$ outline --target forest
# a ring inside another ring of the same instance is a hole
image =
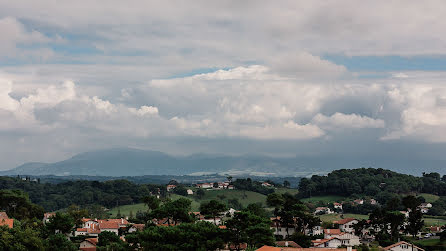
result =
[[[119,205],[131,204],[140,202],[142,198],[148,194],[156,192],[165,193],[165,185],[141,184],[136,184],[126,180],[113,180],[104,182],[79,180],[80,181],[69,181],[56,184],[36,182],[13,177],[0,177],[0,189],[21,190],[27,193],[31,201],[43,207],[47,211],[53,211],[66,208],[73,204],[81,206],[92,205],[100,205],[109,208]]]

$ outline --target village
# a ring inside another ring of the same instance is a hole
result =
[[[304,248],[294,241],[287,239],[297,232],[295,226],[299,221],[299,217],[293,218],[293,224],[283,221],[280,216],[271,216],[269,219],[271,223],[269,227],[276,239],[275,246],[266,245],[256,250],[263,251],[278,251],[283,250],[310,251],[339,250],[354,251],[355,247],[368,245],[375,240],[375,234],[381,231],[372,225],[367,227],[357,228],[358,224],[364,224],[363,219],[343,218],[343,206],[347,203],[354,205],[361,205],[365,203],[377,205],[377,201],[371,197],[365,199],[357,199],[347,202],[341,201],[332,203],[325,207],[316,207],[312,213],[316,217],[324,215],[339,214],[342,219],[332,221],[330,225],[317,224],[305,230],[305,235],[311,237],[311,247]],[[168,218],[153,218],[145,223],[133,223],[129,217],[101,219],[82,217],[80,226],[74,227],[66,234],[67,238],[83,238],[79,245],[79,250],[90,251],[96,250],[101,233],[112,233],[125,242],[127,235],[143,230],[149,225],[160,227],[171,227],[180,225],[181,221],[173,221]],[[187,212],[197,222],[202,221],[216,225],[220,229],[227,229],[226,222],[241,211],[232,208],[222,211],[217,211],[213,216],[197,211]],[[234,185],[230,182],[222,181],[220,182],[198,183],[192,187],[186,189],[188,195],[192,196],[197,189],[214,190],[235,190]],[[406,250],[424,251],[424,249],[404,241],[400,241],[391,245],[381,248],[381,250],[399,251]],[[433,226],[428,229],[429,233],[424,236],[419,233],[417,238],[434,238],[445,230],[444,227]],[[14,219],[9,218],[6,212],[0,212],[0,225],[9,228],[14,228]],[[43,224],[47,224],[59,214],[55,212],[47,212],[42,219]],[[422,203],[416,207],[423,214],[427,213],[432,207],[432,203]],[[182,184],[168,184],[165,188],[168,193],[172,193]],[[268,182],[259,182],[260,186],[276,189],[275,185]],[[400,212],[406,218],[410,217],[411,208]],[[242,251],[249,246],[245,243],[241,243],[237,248]],[[224,250],[233,250],[235,247],[228,244]],[[160,199],[160,191],[158,193],[150,195]],[[405,235],[402,228],[400,234]],[[369,219],[365,223],[370,223]]]

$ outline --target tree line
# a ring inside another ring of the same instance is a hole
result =
[[[329,194],[333,195],[350,196],[354,194],[361,194],[375,196],[381,193],[386,193],[401,194],[414,192],[417,193],[429,193],[444,196],[446,195],[446,176],[440,177],[439,173],[423,173],[423,177],[418,177],[397,173],[389,170],[369,168],[361,168],[357,169],[343,169],[334,171],[325,176],[314,175],[310,178],[302,178],[299,185],[299,192],[302,197],[309,197],[319,195],[325,195]]]
[[[94,205],[98,205],[109,208],[115,207],[119,205],[133,204],[141,202],[142,198],[148,194],[153,193],[160,193],[162,197],[166,191],[165,186],[161,185],[145,184],[136,184],[126,180],[114,180],[102,182],[81,180],[77,181],[68,181],[56,184],[46,183],[41,183],[29,181],[24,181],[19,178],[7,177],[0,177],[0,189],[19,190],[25,191],[28,195],[31,201],[43,207],[47,211],[53,211],[69,207],[74,204],[81,206]]]

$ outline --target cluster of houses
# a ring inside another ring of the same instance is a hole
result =
[[[312,248],[302,248],[297,244],[291,241],[280,241],[276,243],[276,247],[265,246],[259,249],[261,251],[275,250],[280,251],[284,250],[309,251],[339,250],[352,251],[356,249],[351,248],[370,241],[374,238],[369,233],[371,229],[365,229],[360,237],[355,234],[354,227],[359,221],[353,218],[345,218],[332,223],[338,228],[324,228],[320,226],[316,226],[306,231],[306,235],[318,235],[324,237],[312,241]],[[80,250],[87,251],[95,251],[98,240],[98,235],[102,232],[106,231],[114,233],[125,241],[125,233],[131,233],[143,230],[145,226],[144,224],[132,224],[126,219],[95,219],[83,218],[81,227],[75,229],[70,235],[74,237],[82,236],[89,237],[80,243]],[[223,217],[228,216],[233,216],[236,210],[230,209],[222,213],[218,216],[214,218],[207,217],[199,212],[190,212],[195,216],[197,220],[210,222],[216,224],[222,229],[226,228]],[[288,236],[292,235],[296,230],[292,227],[287,227],[282,225],[280,217],[272,217],[270,226],[276,236],[280,236],[284,239]],[[400,251],[405,250],[424,251],[424,250],[409,243],[405,242],[400,242],[381,249],[387,251]],[[12,228],[15,220],[9,218],[6,212],[0,212],[0,226],[5,226]],[[161,219],[153,219],[151,222],[158,226],[171,226],[175,224],[166,218]],[[43,222],[47,223],[56,213],[45,213]],[[440,227],[430,227],[431,232],[441,232],[444,230]]]
[[[106,231],[114,233],[124,240],[125,236],[124,237],[123,233],[131,233],[143,230],[145,226],[144,224],[133,224],[127,221],[129,220],[123,218],[119,219],[96,219],[82,218],[82,225],[80,228],[76,228],[73,233],[70,234],[70,236],[75,237],[83,236],[90,237],[85,239],[80,244],[80,250],[85,251],[91,251],[96,250],[96,246],[98,241],[98,235],[103,232]],[[48,223],[55,213],[45,213],[43,221],[44,223]]]
[[[351,247],[360,245],[364,243],[368,243],[374,239],[374,236],[370,234],[372,228],[363,230],[361,237],[355,234],[354,225],[360,222],[356,219],[352,218],[347,218],[335,221],[332,224],[338,228],[324,228],[320,226],[316,226],[313,228],[306,231],[306,235],[319,235],[324,237],[312,241],[313,246],[312,249],[298,249],[301,250],[309,250],[319,251],[337,249],[341,247],[347,247],[347,250],[352,250]],[[272,220],[271,228],[276,236],[280,236],[284,239],[295,232],[295,228],[283,226],[281,223],[280,217],[274,217],[270,219]],[[412,244],[404,242],[399,242],[388,247],[383,248],[383,250],[398,251],[404,250],[408,248],[412,249]],[[440,232],[444,230],[440,227],[431,227],[431,232]],[[265,248],[260,250],[299,250],[290,248],[282,249],[269,249]],[[420,247],[413,246],[413,251],[424,251]]]
[[[331,214],[342,211],[343,209],[343,204],[341,203],[335,202],[331,205],[333,205],[333,207],[319,207],[315,208],[314,214],[318,215],[325,214]],[[362,205],[367,202],[368,203],[372,205],[377,205],[378,203],[374,198],[366,200],[362,199],[356,199],[350,202],[353,205]]]
[[[206,189],[234,189],[234,186],[229,183],[231,182],[211,182],[209,183],[199,183],[195,185],[197,188]]]
[[[328,214],[332,214],[343,210],[343,203],[334,202],[332,208],[328,207],[316,207],[314,213],[315,215]],[[376,205],[379,203],[374,199],[370,199],[366,200],[362,199],[357,199],[351,202],[354,205],[362,205],[366,202],[370,203],[372,205]],[[429,212],[430,208],[432,208],[432,204],[430,203],[421,203],[418,207],[423,214],[425,214]],[[408,217],[410,210],[406,211],[399,211],[407,217]]]
[[[325,247],[321,248],[320,247],[306,248],[287,246],[280,246],[276,244],[276,247],[268,246],[264,246],[256,250],[257,251],[333,251],[333,248],[329,247]],[[404,241],[400,241],[400,242],[394,244],[380,249],[383,251],[425,251],[425,250],[410,243],[408,243]],[[356,249],[354,249],[350,246],[348,246],[344,248],[340,248],[334,249],[337,251],[356,251]]]
[[[234,188],[235,187],[228,182],[209,182],[207,183],[201,183],[195,184],[196,189],[197,188],[209,190],[215,190],[228,189],[233,190]],[[174,184],[170,184],[166,186],[167,193],[168,192],[172,191],[178,186]],[[188,196],[189,195],[193,195],[194,193],[192,189],[187,189]]]

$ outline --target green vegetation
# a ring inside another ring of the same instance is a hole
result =
[[[224,198],[223,200],[238,199],[242,205],[244,207],[245,207],[250,204],[255,203],[259,203],[264,204],[266,200],[266,196],[262,194],[250,191],[232,190],[210,190],[205,192],[205,194],[201,200],[202,201],[219,199]]]
[[[424,225],[427,226],[442,226],[446,225],[446,219],[444,218],[437,217],[433,217],[425,216],[424,219]]]
[[[440,196],[432,194],[424,193],[420,193],[419,195],[424,198],[426,202],[431,203],[435,202],[436,201],[440,198]]]
[[[303,198],[311,197],[317,195],[338,195],[342,196],[363,195],[374,196],[381,199],[380,203],[385,204],[388,197],[386,194],[391,193],[391,194],[426,193],[433,194],[441,196],[446,195],[446,184],[445,179],[441,179],[440,174],[436,173],[423,174],[423,177],[418,177],[397,173],[389,170],[369,168],[361,168],[359,169],[343,169],[334,171],[325,176],[313,175],[310,179],[306,178],[302,179],[299,185],[299,195]]]
[[[258,203],[265,206],[266,197],[265,195],[250,191],[230,190],[224,189],[226,190],[211,190],[205,191],[205,194],[200,198],[193,195],[185,196],[174,194],[169,194],[168,197],[173,200],[176,200],[180,198],[186,198],[191,200],[191,210],[195,212],[195,211],[199,211],[200,203],[212,200],[217,200],[225,202],[229,208],[231,206],[228,202],[232,200],[236,200],[240,203],[242,207],[246,207],[250,204],[254,204]],[[138,203],[131,205],[126,205],[112,208],[108,213],[112,216],[116,216],[119,208],[121,215],[129,216],[131,211],[134,215],[139,211],[147,211],[147,206],[143,203]],[[284,191],[288,190],[292,191],[297,189],[284,189]]]
[[[139,204],[127,205],[116,207],[114,208],[109,211],[108,212],[111,218],[112,217],[117,217],[115,216],[119,213],[118,212],[122,215],[120,216],[129,216],[132,212],[132,214],[136,214],[139,211],[144,212],[142,211],[147,211],[148,209],[147,205],[143,203],[137,203]]]
[[[314,196],[309,198],[305,198],[301,200],[304,202],[315,203],[321,202],[325,204],[336,202],[341,202],[346,199],[346,197],[337,195],[327,195],[323,196]]]
[[[324,214],[326,215],[321,215],[319,216],[322,222],[326,222],[331,223],[334,221],[340,220],[343,218],[354,218],[360,220],[364,219],[367,220],[368,220],[369,216],[368,215],[356,214]]]
[[[446,250],[446,242],[443,241],[443,242],[439,239],[426,239],[424,240],[418,240],[414,241],[414,245],[423,248],[427,250]]]
[[[22,181],[19,177],[15,178],[7,177],[0,177],[0,189],[7,189],[11,190],[20,189],[28,194],[30,201],[41,206],[47,211],[54,211],[66,208],[74,204],[84,207],[91,205],[100,205],[107,208],[111,208],[117,205],[125,205],[129,204],[140,203],[143,197],[151,193],[158,193],[159,190],[162,197],[166,190],[164,185],[136,184],[126,180],[115,180],[103,182],[79,180],[80,181],[69,181],[62,183],[56,184],[32,182],[28,181]]]

